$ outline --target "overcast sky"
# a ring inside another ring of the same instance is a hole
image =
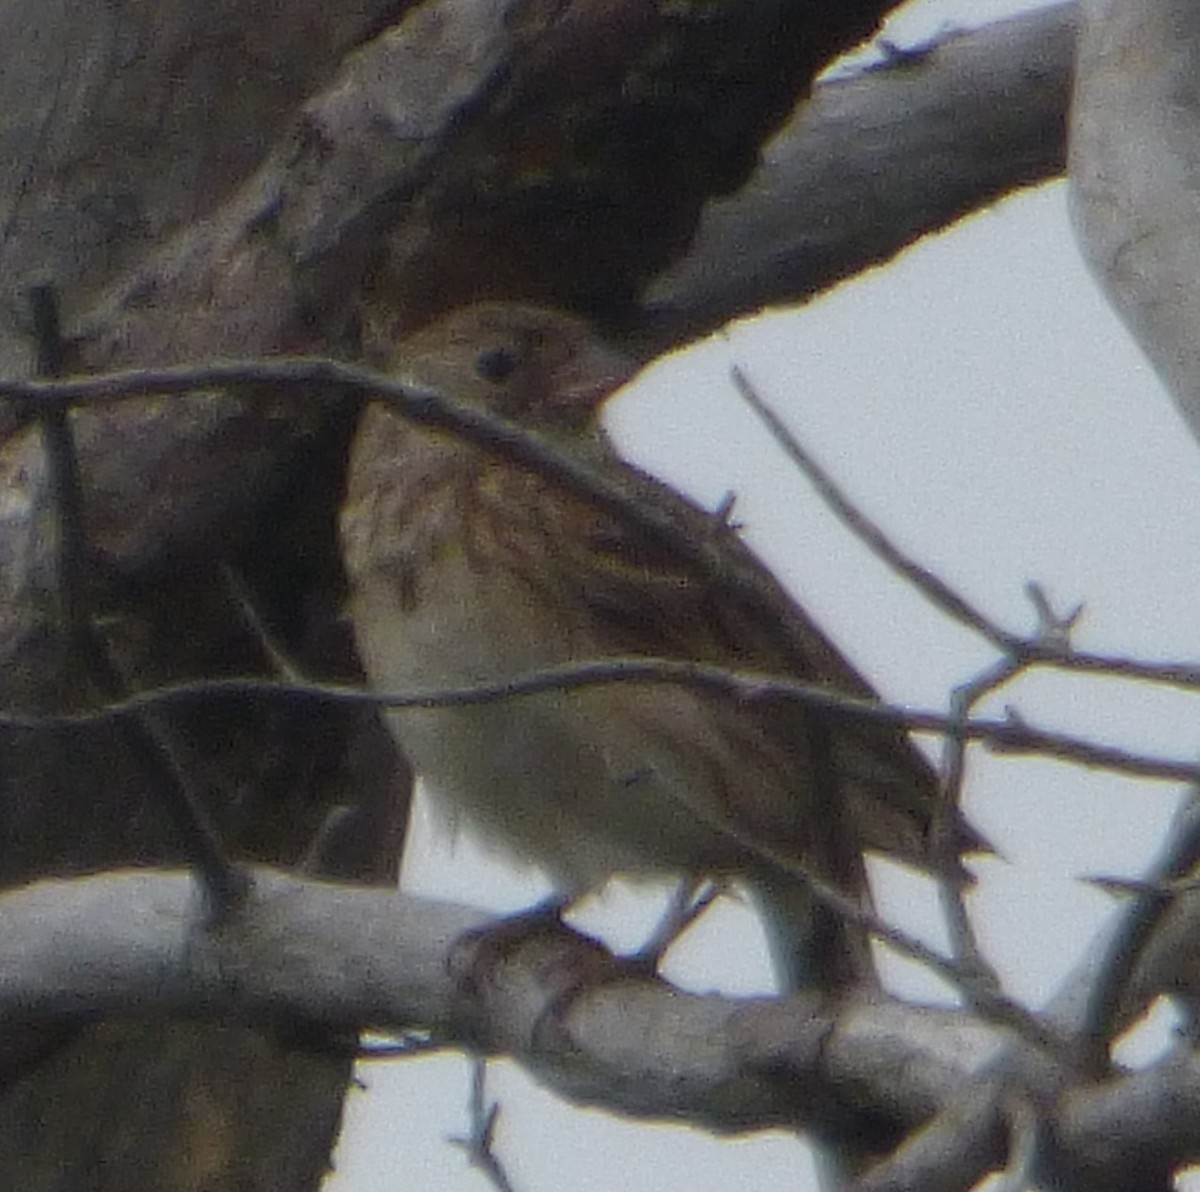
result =
[[[726,377],[736,360],[846,489],[895,539],[1013,631],[1034,628],[1025,582],[1041,582],[1060,611],[1086,601],[1078,646],[1151,658],[1196,658],[1195,593],[1200,587],[1200,450],[1086,273],[1071,240],[1063,185],[1055,184],[1010,199],[799,311],[746,324],[656,368],[613,406],[611,423],[624,452],[712,506],[733,489],[748,539],[888,698],[940,711],[950,690],[993,660],[985,646],[947,623],[838,527],[741,405]],[[1105,897],[1075,880],[1080,874],[1138,874],[1155,851],[1177,791],[1057,765],[972,756],[968,811],[1005,857],[976,866],[982,881],[971,902],[985,947],[1015,995],[1037,1005],[1079,958],[1110,907]],[[559,1105],[506,1065],[494,1065],[490,1090],[505,1107],[496,1146],[521,1192],[609,1190],[661,1192],[811,1187],[806,1150],[785,1134],[722,1142],[688,1129],[629,1123]],[[449,1192],[488,1192],[446,1137],[464,1132],[468,1076],[461,1060],[441,1059],[367,1068],[365,1090],[353,1092],[330,1192],[384,1192],[407,1186]],[[1196,701],[1107,682],[1034,676],[1005,691],[991,711],[1013,703],[1030,722],[1183,759],[1197,753]],[[771,980],[752,915],[735,904],[708,916],[672,957],[667,974],[696,989],[766,991]],[[543,890],[532,878],[417,831],[404,865],[410,889],[499,909],[525,907]],[[894,23],[887,36],[910,45],[956,22],[973,24],[1040,5],[999,0],[928,0]],[[882,866],[874,870],[883,911],[911,929],[936,932],[932,896],[919,879]],[[635,946],[656,911],[619,892],[606,899],[599,918],[619,946]],[[931,981],[895,968],[894,986],[916,996],[934,993]]]

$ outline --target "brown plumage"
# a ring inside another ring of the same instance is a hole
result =
[[[598,408],[632,371],[578,319],[533,307],[489,304],[462,309],[400,344],[393,367],[399,376],[537,431],[655,507],[688,534],[718,540],[737,583],[718,582],[664,542],[538,474],[444,432],[419,429],[378,403],[367,408],[353,448],[341,525],[356,636],[370,680],[381,690],[427,689],[514,677],[557,663],[643,655],[690,660],[815,682],[870,699],[875,694],[729,528],[617,457],[598,427]],[[864,848],[923,865],[937,786],[934,774],[901,732],[773,701],[744,703],[678,686],[624,684],[545,694],[472,708],[391,712],[392,730],[449,822],[473,829],[484,841],[544,870],[566,895],[594,889],[615,873],[733,877],[744,880],[764,908],[781,979],[787,986],[839,986],[873,977],[866,937],[815,902],[782,857],[867,905]],[[978,844],[963,827],[962,844]]]

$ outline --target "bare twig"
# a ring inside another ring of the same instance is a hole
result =
[[[744,370],[736,364],[731,369],[731,377],[740,395],[764,424],[788,457],[803,473],[838,519],[880,558],[913,585],[949,617],[977,632],[1007,653],[1020,641],[1000,628],[963,596],[896,546],[878,526],[853,504],[831,476],[802,444],[755,388]]]
[[[228,560],[219,564],[222,577],[240,616],[269,661],[279,675],[290,681],[303,682],[306,677],[301,669],[267,626],[242,575]]]
[[[39,419],[57,535],[57,596],[68,646],[72,651],[86,652],[84,639],[90,632],[84,595],[86,548],[83,515],[83,499],[79,465],[66,407],[43,408]],[[36,346],[38,375],[47,378],[59,378],[64,368],[64,347],[61,335],[57,294],[52,285],[42,282],[30,288],[29,299]]]
[[[736,584],[724,553],[713,539],[686,534],[670,515],[518,427],[434,392],[406,385],[388,376],[319,356],[219,362],[154,369],[141,369],[55,382],[20,380],[0,380],[0,397],[39,414],[49,410],[84,407],[149,396],[181,396],[203,390],[248,391],[278,390],[290,394],[313,392],[327,395],[343,392],[348,398],[381,400],[417,424],[450,431],[483,450],[503,456],[535,470],[644,531],[681,558],[690,560],[726,584]]]
[[[1053,749],[1058,756],[1073,755],[1093,763],[1103,759],[1121,769],[1160,773],[1174,764],[1122,755],[1106,747],[1052,737],[1006,721],[966,723],[932,713],[915,713],[833,694],[821,687],[735,674],[720,669],[664,660],[626,659],[554,668],[504,682],[423,693],[375,693],[356,688],[328,685],[267,682],[260,679],[223,679],[173,685],[131,696],[102,710],[39,716],[0,713],[0,722],[11,727],[88,723],[106,717],[137,715],[145,708],[222,695],[290,694],[298,698],[396,708],[462,706],[605,682],[682,682],[747,700],[766,698],[792,698],[833,712],[885,721],[912,728],[976,737],[1007,749]],[[816,898],[847,920],[856,923],[907,956],[933,969],[964,993],[984,1015],[1016,1029],[1041,1046],[1062,1052],[1067,1044],[1034,1015],[964,969],[962,965],[871,914],[761,839],[751,838],[732,821],[720,820],[711,826],[806,883]],[[695,811],[710,820],[712,811],[696,806]],[[1189,762],[1187,773],[1194,777],[1198,770]]]
[[[643,533],[671,555],[698,568],[713,587],[740,601],[748,610],[777,621],[788,602],[774,581],[742,550],[730,550],[736,535],[695,533],[694,507],[632,468],[618,474],[604,474],[512,424],[433,392],[402,384],[391,377],[324,358],[275,358],[123,372],[58,382],[0,380],[0,397],[33,412],[106,403],[138,397],[184,395],[208,389],[319,395],[326,400],[341,393],[349,400],[379,400],[416,424],[449,431],[482,450],[529,468]],[[661,499],[646,499],[647,486]]]
[[[1078,604],[1066,615],[1056,613],[1047,594],[1041,585],[1035,582],[1030,582],[1024,587],[1035,609],[1038,620],[1038,629],[1035,637],[1027,645],[1040,646],[1051,652],[1056,651],[1065,656],[1072,655],[1071,636],[1084,612],[1084,604]]]
[[[666,953],[719,896],[726,892],[722,884],[712,881],[698,881],[694,878],[684,877],[675,884],[667,907],[651,935],[630,959],[657,974]]]
[[[136,715],[144,708],[224,695],[291,694],[298,698],[395,708],[462,706],[603,682],[636,681],[686,682],[745,698],[795,698],[847,714],[877,716],[897,724],[914,715],[883,706],[839,697],[832,704],[825,689],[732,674],[718,669],[642,658],[550,669],[507,682],[425,693],[373,693],[358,688],[263,681],[259,679],[216,679],[205,682],[177,684],[130,696],[103,710],[35,716],[0,713],[0,723],[12,728],[31,728],[41,725],[91,723],[101,718]],[[691,809],[722,833],[806,884],[816,898],[841,916],[877,936],[898,951],[934,970],[965,993],[982,1014],[1020,1031],[1040,1046],[1062,1052],[1067,1044],[1025,1008],[976,982],[952,959],[875,916],[763,840],[743,832],[731,819],[715,819],[713,810],[697,805]],[[954,727],[946,717],[916,713],[917,720],[926,715],[944,732]],[[974,732],[977,726],[971,725],[961,731]]]
[[[511,426],[384,377],[331,361],[294,359],[220,364],[199,368],[150,370],[54,384],[22,382],[0,383],[0,394],[39,411],[153,394],[185,393],[207,388],[305,387],[385,400],[414,421],[451,430],[484,449],[503,454],[536,469],[642,529],[745,595],[719,544],[687,534],[674,518]],[[377,696],[350,689],[302,683],[265,683],[260,680],[220,680],[174,686],[113,701],[105,714],[124,717],[155,705],[204,696],[286,691],[303,698],[372,703],[392,707],[463,705],[598,682],[651,681],[686,683],[744,698],[792,698],[835,714],[887,722],[918,732],[940,733],[964,741],[977,740],[998,751],[1040,754],[1142,776],[1174,780],[1196,778],[1197,765],[1141,756],[1076,738],[1034,730],[1013,715],[1002,721],[940,715],[857,700],[794,681],[739,675],[686,663],[631,659],[560,668],[502,683],[452,691]],[[1043,634],[1032,642],[1005,632],[938,579],[901,553],[852,506],[768,410],[766,416],[847,524],[950,615],[986,636],[1006,652],[1011,666],[1043,664],[1200,687],[1200,667],[1189,664],[1151,664],[1072,653],[1069,642]],[[887,925],[871,922],[869,928],[963,984],[952,963],[895,935]],[[90,712],[43,718],[0,716],[3,724],[74,723],[97,718]],[[745,389],[751,388],[742,374],[734,372]],[[751,597],[763,599],[750,583]],[[817,891],[822,899],[838,892]]]
[[[1021,655],[1031,664],[1069,671],[1175,687],[1191,691],[1200,690],[1200,664],[1192,662],[1150,662],[1117,655],[1108,655],[1076,651],[1065,653],[1056,645],[1042,646],[1034,642],[1025,642],[1020,648]]]
[[[931,840],[940,901],[948,926],[952,951],[957,961],[985,987],[997,993],[1001,988],[1000,977],[981,952],[963,897],[963,883],[955,872],[958,867],[958,849],[955,842],[955,813],[960,806],[966,773],[967,741],[966,731],[972,711],[980,701],[1010,681],[1024,668],[1009,658],[1003,658],[975,679],[957,688],[951,696],[950,719],[953,729],[944,738],[942,769],[942,797],[935,809],[931,830]]]
[[[36,413],[49,409],[98,405],[152,395],[181,395],[205,389],[232,390],[276,389],[292,393],[344,391],[348,397],[379,397],[414,421],[455,432],[482,449],[509,457],[546,475],[619,516],[714,575],[729,581],[727,561],[713,541],[699,542],[681,530],[673,519],[522,430],[433,393],[406,386],[387,376],[322,357],[290,357],[135,370],[60,381],[0,379],[0,398]],[[802,447],[774,413],[769,414],[801,467],[816,466],[811,479],[834,509],[844,511],[844,523],[952,617],[970,627],[1008,653],[1029,664],[1200,690],[1200,661],[1151,661],[1067,649],[1059,642],[1024,638],[1001,628],[964,598],[898,549],[848,498]],[[749,387],[745,374],[735,368],[735,380]],[[751,400],[766,405],[751,388]]]
[[[213,924],[221,923],[237,910],[248,894],[249,878],[229,857],[212,818],[176,758],[175,749],[169,733],[152,707],[146,706],[120,718],[119,725],[129,748],[153,785],[206,894]],[[128,686],[99,636],[88,627],[92,639],[88,662],[90,675],[109,699],[128,699]]]
[[[508,424],[429,392],[399,384],[394,378],[322,357],[282,357],[126,371],[60,381],[16,379],[0,380],[0,398],[37,414],[47,409],[101,405],[139,397],[186,394],[200,390],[250,390],[275,389],[291,393],[343,391],[354,398],[379,397],[415,421],[455,432],[483,449],[507,456],[535,469],[626,519],[697,563],[720,572],[719,552],[709,543],[696,544],[670,519],[541,441]],[[812,480],[828,501],[846,510],[845,523],[888,560],[895,557],[899,570],[948,613],[1028,664],[1200,690],[1200,661],[1151,661],[1064,649],[1061,643],[1026,639],[1006,631],[934,576],[934,588],[922,587],[929,572],[890,543],[882,531],[860,513],[821,468]],[[771,417],[798,451],[802,468],[812,459],[775,415]]]
[[[629,682],[678,684],[721,694],[741,701],[790,700],[838,716],[890,724],[919,734],[942,735],[958,733],[999,753],[1037,756],[1133,776],[1176,782],[1200,781],[1200,763],[1193,760],[1173,760],[1139,754],[1074,736],[1034,728],[1010,710],[1006,718],[977,718],[961,724],[942,713],[865,700],[832,692],[819,685],[676,660],[635,657],[607,659],[552,667],[501,681],[425,691],[376,692],[345,685],[264,680],[260,677],[228,677],[173,683],[131,694],[94,709],[33,714],[0,710],[0,726],[31,731],[48,725],[69,726],[122,718],[150,708],[175,706],[202,699],[286,695],[302,700],[392,708],[462,707],[594,685]]]
[[[984,697],[1036,664],[1196,689],[1200,669],[1191,664],[1152,664],[1073,651],[1070,634],[1083,611],[1082,604],[1063,617],[1056,614],[1042,589],[1032,583],[1026,586],[1040,625],[1034,638],[1024,639],[1001,628],[952,588],[902,551],[845,494],[753,386],[743,369],[735,365],[730,372],[736,389],[841,522],[874,553],[949,616],[984,636],[1003,652],[996,665],[954,694],[943,762],[943,780],[946,797],[935,818],[933,830],[939,888],[956,958],[987,987],[998,988],[998,978],[979,950],[963,899],[961,884],[951,876],[956,857],[951,838],[952,810],[958,803],[964,778],[967,742],[972,736],[971,709]],[[1103,977],[1094,986],[1084,1031],[1095,1071],[1104,1070],[1122,991],[1144,946],[1175,895],[1154,885],[1138,894],[1112,946]],[[1160,872],[1163,878],[1181,877],[1200,857],[1200,816],[1194,816],[1190,831],[1181,826]],[[1004,749],[998,737],[987,743]],[[1021,723],[1010,713],[1010,725]]]
[[[834,514],[866,546],[949,617],[980,634],[1016,662],[1026,666],[1041,666],[1140,681],[1200,691],[1200,662],[1150,662],[1119,656],[1076,651],[1070,644],[1069,635],[1047,634],[1044,629],[1030,639],[1002,628],[958,592],[904,552],[863,511],[858,508],[759,393],[740,366],[734,365],[730,374],[739,393],[764,424],[788,457],[798,466]],[[1035,606],[1050,612],[1039,587],[1033,583],[1026,587]],[[1061,622],[1069,629],[1083,610],[1081,605]]]
[[[82,481],[67,405],[48,404],[38,411],[56,520],[58,556],[57,587],[67,648],[105,700],[119,700],[129,692],[91,619],[87,599],[87,549]],[[161,725],[154,722],[152,709],[143,709],[117,722],[126,744],[152,781],[208,896],[214,921],[225,919],[245,897],[248,879],[229,862],[213,823],[174,758],[173,751]],[[38,284],[29,293],[37,346],[38,372],[56,378],[64,367],[65,353],[60,331],[57,296],[51,284]]]
[[[689,802],[687,806],[692,813],[728,838],[804,884],[815,899],[845,921],[860,927],[902,954],[931,969],[961,991],[978,1012],[995,1023],[1011,1028],[1030,1042],[1061,1059],[1070,1059],[1075,1053],[1074,1044],[1056,1028],[1001,991],[998,981],[979,978],[977,973],[882,919],[787,855],[776,849],[768,839],[746,832],[730,815],[722,815],[697,802]]]
[[[933,850],[938,862],[936,869],[940,896],[955,955],[966,971],[975,973],[980,981],[997,990],[1001,987],[999,976],[980,950],[964,901],[962,882],[955,877],[958,855],[954,837],[954,810],[960,806],[965,779],[967,757],[965,729],[971,722],[971,711],[982,701],[1027,671],[1031,663],[1012,655],[1000,659],[970,682],[956,689],[951,700],[951,720],[958,728],[946,735],[942,766],[943,798],[936,811],[932,831]],[[1080,605],[1065,616],[1057,615],[1044,591],[1037,584],[1028,584],[1027,590],[1038,617],[1037,641],[1055,644],[1065,650],[1070,650],[1070,634],[1083,609]]]

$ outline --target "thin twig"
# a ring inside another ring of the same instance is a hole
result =
[[[1068,671],[1174,687],[1190,691],[1200,691],[1200,663],[1188,662],[1151,662],[1118,655],[1109,655],[1077,651],[1066,652],[1056,645],[1042,646],[1035,642],[1023,642],[1018,649],[1019,656],[1030,664]]]
[[[967,740],[966,731],[973,709],[983,699],[1009,682],[1024,668],[1009,658],[1003,658],[971,682],[957,688],[951,697],[950,719],[955,728],[944,739],[942,770],[942,796],[934,811],[931,838],[940,902],[947,922],[953,956],[986,987],[998,992],[1002,987],[999,976],[980,949],[963,897],[963,883],[956,873],[959,852],[955,839],[955,814],[960,807],[966,774]]]
[[[1145,663],[1123,658],[1074,652],[1070,633],[1082,612],[1082,604],[1063,617],[1057,616],[1043,591],[1034,583],[1026,586],[1039,618],[1039,631],[1033,639],[1024,639],[1003,629],[938,577],[902,551],[846,495],[756,390],[743,369],[735,365],[730,372],[736,389],[767,428],[779,446],[812,483],[830,510],[874,553],[950,617],[981,634],[1004,652],[1000,661],[977,680],[955,693],[950,724],[960,727],[945,734],[944,783],[946,798],[935,816],[933,835],[939,888],[955,955],[987,988],[999,979],[978,949],[960,886],[950,874],[957,857],[951,839],[952,809],[958,805],[965,769],[966,744],[979,724],[968,715],[978,701],[1035,664],[1196,689],[1200,684],[1200,668],[1193,664]],[[1138,895],[1111,947],[1103,978],[1094,985],[1085,1030],[1095,1071],[1104,1070],[1121,993],[1147,941],[1174,897],[1152,888]],[[1163,877],[1180,877],[1200,856],[1200,815],[1187,831],[1180,829],[1162,872]],[[987,743],[1004,749],[998,737]],[[1132,773],[1122,764],[1112,768]]]
[[[219,570],[239,614],[266,657],[278,674],[291,681],[302,682],[307,678],[302,669],[290,656],[287,650],[271,631],[264,620],[242,575],[227,560],[219,563]]]
[[[327,393],[341,388],[349,396],[381,398],[414,421],[454,432],[481,448],[529,466],[622,517],[709,570],[722,571],[720,555],[711,542],[699,543],[689,538],[672,519],[648,507],[636,497],[518,428],[430,392],[408,387],[387,376],[322,357],[278,357],[127,371],[60,381],[18,379],[0,380],[0,398],[35,413],[48,409],[102,405],[139,397],[182,395],[204,390],[277,390],[288,394]],[[908,560],[899,569],[938,604],[944,592],[946,612],[1028,664],[1200,690],[1200,661],[1147,661],[1116,655],[1064,650],[1059,643],[1024,639],[1001,628],[940,580],[924,588],[929,572],[890,543],[881,530],[862,515],[821,468],[812,481],[847,512],[845,523],[856,533],[873,534],[884,559]],[[805,462],[811,458],[798,443],[794,443]],[[787,437],[795,437],[775,418]]]
[[[1076,1051],[1073,1041],[1018,1002],[1004,994],[996,981],[989,982],[919,939],[883,920],[837,888],[815,875],[804,865],[775,848],[768,839],[746,832],[732,817],[699,802],[690,801],[685,806],[697,818],[742,847],[803,884],[816,900],[844,921],[860,927],[902,954],[932,970],[960,991],[980,1014],[998,1024],[1010,1028],[1035,1045],[1060,1058],[1072,1059]]]
[[[37,412],[47,409],[107,404],[136,397],[181,395],[207,389],[277,389],[288,393],[329,392],[340,387],[349,396],[381,398],[416,422],[452,431],[478,446],[535,469],[639,527],[712,573],[728,573],[727,561],[711,542],[695,542],[670,518],[603,477],[515,427],[435,394],[400,384],[393,378],[322,357],[284,357],[126,371],[61,381],[0,380],[0,398]],[[895,559],[900,571],[951,615],[1026,663],[1200,691],[1200,661],[1149,662],[1124,656],[1064,650],[1059,643],[1029,640],[1005,630],[888,541],[883,532],[856,509],[822,468],[812,477],[822,494],[845,512],[845,523],[888,560]],[[812,459],[777,417],[773,417],[806,464]]]
[[[667,952],[716,899],[726,892],[722,884],[710,880],[700,881],[693,877],[679,878],[673,888],[669,902],[660,920],[649,937],[629,960],[657,974]]]
[[[786,700],[850,719],[894,725],[915,733],[941,736],[958,732],[998,753],[1041,756],[1061,762],[1162,781],[1189,782],[1200,781],[1200,762],[1147,756],[1074,736],[1034,728],[1010,710],[1005,719],[979,718],[960,725],[943,713],[860,699],[813,684],[675,660],[633,657],[561,665],[505,680],[424,691],[376,692],[345,685],[279,681],[253,677],[226,677],[173,683],[130,694],[93,709],[33,714],[0,710],[0,726],[31,731],[50,725],[66,727],[118,719],[152,708],[167,708],[203,699],[286,695],[301,700],[401,709],[463,707],[595,685],[632,682],[676,684],[725,695],[740,701]]]
[[[787,625],[791,601],[733,534],[696,534],[696,507],[634,468],[602,473],[515,425],[431,391],[408,386],[391,377],[324,358],[295,357],[130,371],[59,382],[0,381],[0,397],[36,414],[49,409],[103,404],[135,397],[188,395],[207,389],[320,395],[323,401],[342,393],[349,400],[380,400],[417,425],[449,431],[479,449],[529,468],[643,534],[677,559],[699,568],[712,587],[741,602],[748,611]]]
[[[56,530],[56,587],[65,636],[70,650],[77,652],[89,630],[84,592],[86,547],[80,469],[66,407],[42,409],[39,419]],[[65,364],[65,354],[60,327],[57,295],[53,286],[43,282],[30,288],[29,298],[36,348],[38,375],[48,378],[60,378]]]
[[[105,701],[120,700],[129,693],[91,618],[87,599],[87,546],[81,473],[67,406],[50,404],[38,410],[57,531],[57,587],[67,648]],[[231,864],[205,809],[176,763],[169,740],[149,708],[118,720],[118,732],[159,794],[210,901],[214,922],[227,917],[246,895],[247,878]],[[56,378],[64,369],[65,353],[60,331],[57,295],[51,284],[38,284],[30,289],[30,305],[37,345],[38,373]]]
[[[1057,614],[1044,588],[1036,582],[1030,582],[1025,585],[1026,592],[1035,609],[1038,620],[1038,630],[1036,636],[1027,644],[1045,647],[1049,651],[1058,651],[1065,657],[1072,653],[1072,634],[1084,612],[1085,606],[1080,602],[1067,614]]]
[[[656,660],[634,659],[549,669],[516,680],[426,693],[375,693],[352,687],[227,678],[173,685],[133,695],[102,710],[39,716],[0,714],[0,723],[13,728],[96,722],[100,718],[136,715],[146,708],[224,695],[252,696],[287,694],[300,698],[394,708],[463,706],[604,682],[625,681],[689,682],[747,699],[770,697],[795,698],[850,715],[868,715],[901,724],[908,715],[882,705],[836,697],[821,688],[736,675],[714,668]],[[962,991],[980,1011],[997,1022],[1017,1029],[1038,1045],[1061,1052],[1067,1047],[1062,1039],[1023,1007],[974,981],[954,960],[873,915],[765,841],[745,833],[732,819],[716,817],[711,809],[698,804],[689,808],[725,836],[807,885],[815,897],[839,915],[877,936],[901,953],[929,967]],[[945,716],[928,715],[940,731],[951,731],[953,726]],[[962,731],[974,732],[973,724]]]
[[[218,567],[238,614],[268,662],[284,681],[303,684],[309,681],[309,677],[268,625],[249,587],[240,571],[226,560],[219,563]],[[297,865],[298,871],[316,874],[328,873],[330,860],[349,827],[359,818],[359,811],[350,805],[338,803],[328,808],[320,824],[311,837]]]
[[[1122,656],[1076,651],[1067,639],[1043,635],[1027,638],[1004,629],[949,585],[899,548],[864,512],[857,507],[760,394],[739,365],[732,366],[731,375],[738,392],[765,425],[777,443],[804,474],[833,513],[867,547],[948,616],[983,636],[1015,661],[1027,666],[1034,665],[1145,682],[1200,691],[1200,662],[1150,662]],[[1036,606],[1040,592],[1036,585],[1027,585]],[[1075,609],[1065,622],[1072,623],[1082,609]]]
[[[132,398],[183,396],[205,390],[250,391],[276,390],[289,395],[309,391],[327,396],[342,391],[350,398],[381,400],[415,423],[452,432],[477,447],[533,469],[645,532],[678,556],[695,563],[723,582],[737,587],[739,579],[730,575],[728,560],[713,539],[686,534],[669,514],[637,498],[636,494],[512,424],[428,390],[416,388],[379,373],[319,356],[230,361],[152,369],[140,369],[61,381],[0,380],[0,397],[33,412],[107,404]]]
[[[1001,658],[970,682],[959,687],[953,692],[950,709],[952,721],[961,729],[946,735],[942,769],[943,797],[936,810],[932,828],[932,841],[940,899],[947,922],[954,955],[967,971],[976,973],[978,979],[997,990],[1001,988],[1000,977],[981,951],[963,898],[963,884],[955,875],[959,855],[954,830],[954,813],[961,804],[967,764],[967,738],[961,730],[971,723],[971,712],[982,701],[1026,672],[1031,664],[1010,654]],[[1026,587],[1038,619],[1037,642],[1054,643],[1066,651],[1070,649],[1070,635],[1082,612],[1082,605],[1063,616],[1058,615],[1041,587],[1031,583]]]
[[[250,889],[249,877],[228,856],[215,824],[177,759],[172,739],[153,707],[146,704],[120,717],[117,723],[125,743],[156,792],[207,897],[211,922],[214,926],[226,920],[245,901]],[[103,641],[92,629],[89,634],[88,670],[91,678],[104,694],[118,703],[136,699],[114,663]]]
[[[712,542],[687,537],[675,520],[514,428],[426,392],[414,391],[388,378],[326,360],[277,360],[262,362],[235,362],[198,368],[148,370],[56,384],[20,382],[0,383],[0,394],[39,410],[116,400],[138,395],[185,393],[205,388],[294,387],[341,388],[351,395],[380,397],[415,421],[452,430],[482,448],[509,456],[546,474],[651,533],[661,541],[730,583],[728,561]],[[744,699],[790,697],[838,714],[890,722],[919,732],[956,733],[1006,752],[1042,752],[1066,760],[1157,778],[1190,779],[1197,775],[1196,765],[1146,758],[1062,735],[1037,732],[1016,719],[954,723],[937,714],[908,711],[839,696],[801,684],[730,675],[707,668],[642,659],[580,667],[468,690],[389,697],[309,684],[232,680],[180,685],[114,702],[109,714],[124,715],[155,702],[220,692],[290,691],[299,696],[403,706],[443,706],[519,696],[597,681],[656,681],[687,682],[726,691]],[[1200,687],[1200,668],[1189,664],[1150,664],[1069,653],[1060,643],[1030,643],[998,628],[962,598],[892,546],[877,528],[861,517],[822,471],[819,486],[852,527],[957,619],[976,629],[1014,656],[1035,663],[1111,673]],[[60,718],[28,718],[29,722],[93,720],[90,714],[69,714]],[[3,721],[15,725],[21,717],[3,717]]]
[[[893,543],[878,525],[853,504],[832,477],[803,446],[778,415],[757,391],[742,368],[736,364],[731,367],[731,377],[740,395],[765,425],[776,442],[816,489],[824,502],[846,527],[896,572],[907,579],[946,615],[980,634],[1007,653],[1020,640],[1003,630],[959,593]]]

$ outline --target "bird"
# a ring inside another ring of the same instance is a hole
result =
[[[635,365],[575,314],[513,302],[482,302],[453,311],[398,342],[388,371],[396,378],[514,424],[654,512],[654,525],[632,519],[506,452],[407,420],[393,405],[368,402],[351,445],[340,527],[350,617],[368,682],[379,691],[426,691],[505,681],[574,662],[637,658],[683,661],[804,682],[863,700],[879,696],[751,551],[727,517],[703,509],[620,457],[601,427],[601,407],[636,371]],[[691,686],[646,681],[554,690],[467,707],[409,708],[387,712],[388,723],[448,831],[469,831],[492,850],[543,872],[565,900],[596,891],[614,876],[741,883],[760,908],[781,989],[835,992],[877,983],[866,928],[814,894],[812,878],[870,910],[865,853],[873,850],[930,871],[935,865],[931,833],[940,794],[936,773],[900,728],[769,698],[749,700]],[[954,856],[986,844],[955,811],[951,817]],[[716,549],[722,566],[707,566],[680,542]]]

